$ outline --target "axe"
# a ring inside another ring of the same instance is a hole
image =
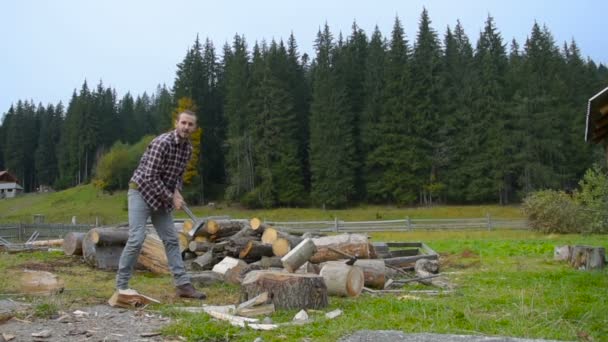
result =
[[[187,215],[191,218],[193,222],[193,226],[192,230],[190,230],[188,234],[189,234],[190,238],[194,237],[198,230],[200,229],[207,223],[208,219],[204,218],[199,219],[194,215],[185,203],[182,203],[182,208]]]

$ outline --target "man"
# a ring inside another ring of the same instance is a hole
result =
[[[145,238],[147,218],[150,218],[159,236],[163,241],[169,265],[176,287],[176,292],[179,297],[202,299],[206,298],[205,294],[196,290],[192,285],[189,277],[186,273],[179,249],[179,245],[173,221],[172,209],[180,210],[184,204],[184,200],[180,192],[182,185],[182,177],[192,153],[192,147],[189,140],[190,135],[197,129],[197,121],[195,113],[186,109],[177,118],[175,130],[158,136],[149,144],[141,159],[129,183],[128,200],[129,237],[120,259],[116,280],[117,290],[126,290]]]

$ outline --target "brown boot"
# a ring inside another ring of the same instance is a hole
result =
[[[176,293],[178,297],[185,298],[189,298],[200,299],[202,300],[207,298],[206,294],[202,292],[196,290],[191,283],[186,283],[188,284],[181,285],[176,287]]]

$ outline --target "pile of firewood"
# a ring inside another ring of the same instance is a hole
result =
[[[273,304],[274,308],[308,308],[317,309],[328,305],[327,295],[356,297],[365,289],[371,292],[379,292],[414,281],[441,286],[436,280],[438,271],[437,254],[422,243],[372,243],[365,234],[342,234],[327,236],[314,235],[307,233],[300,236],[276,229],[255,218],[250,220],[228,219],[207,220],[191,234],[195,224],[191,221],[176,221],[180,249],[193,282],[198,285],[207,285],[217,282],[227,282],[241,285],[241,301],[247,301],[265,292],[269,294],[267,304]],[[128,237],[128,228],[123,226],[108,228],[93,228],[87,234],[71,233],[65,237],[64,252],[70,255],[82,255],[87,263],[95,267],[105,269],[116,269],[121,251]],[[158,273],[169,273],[163,243],[150,225],[137,266]]]

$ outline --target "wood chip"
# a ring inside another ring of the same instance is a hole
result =
[[[52,333],[51,330],[41,330],[43,331],[32,333],[31,335],[32,337],[41,338],[46,338],[50,337]]]
[[[159,332],[145,332],[140,334],[141,337],[152,337],[161,335],[161,333]]]

